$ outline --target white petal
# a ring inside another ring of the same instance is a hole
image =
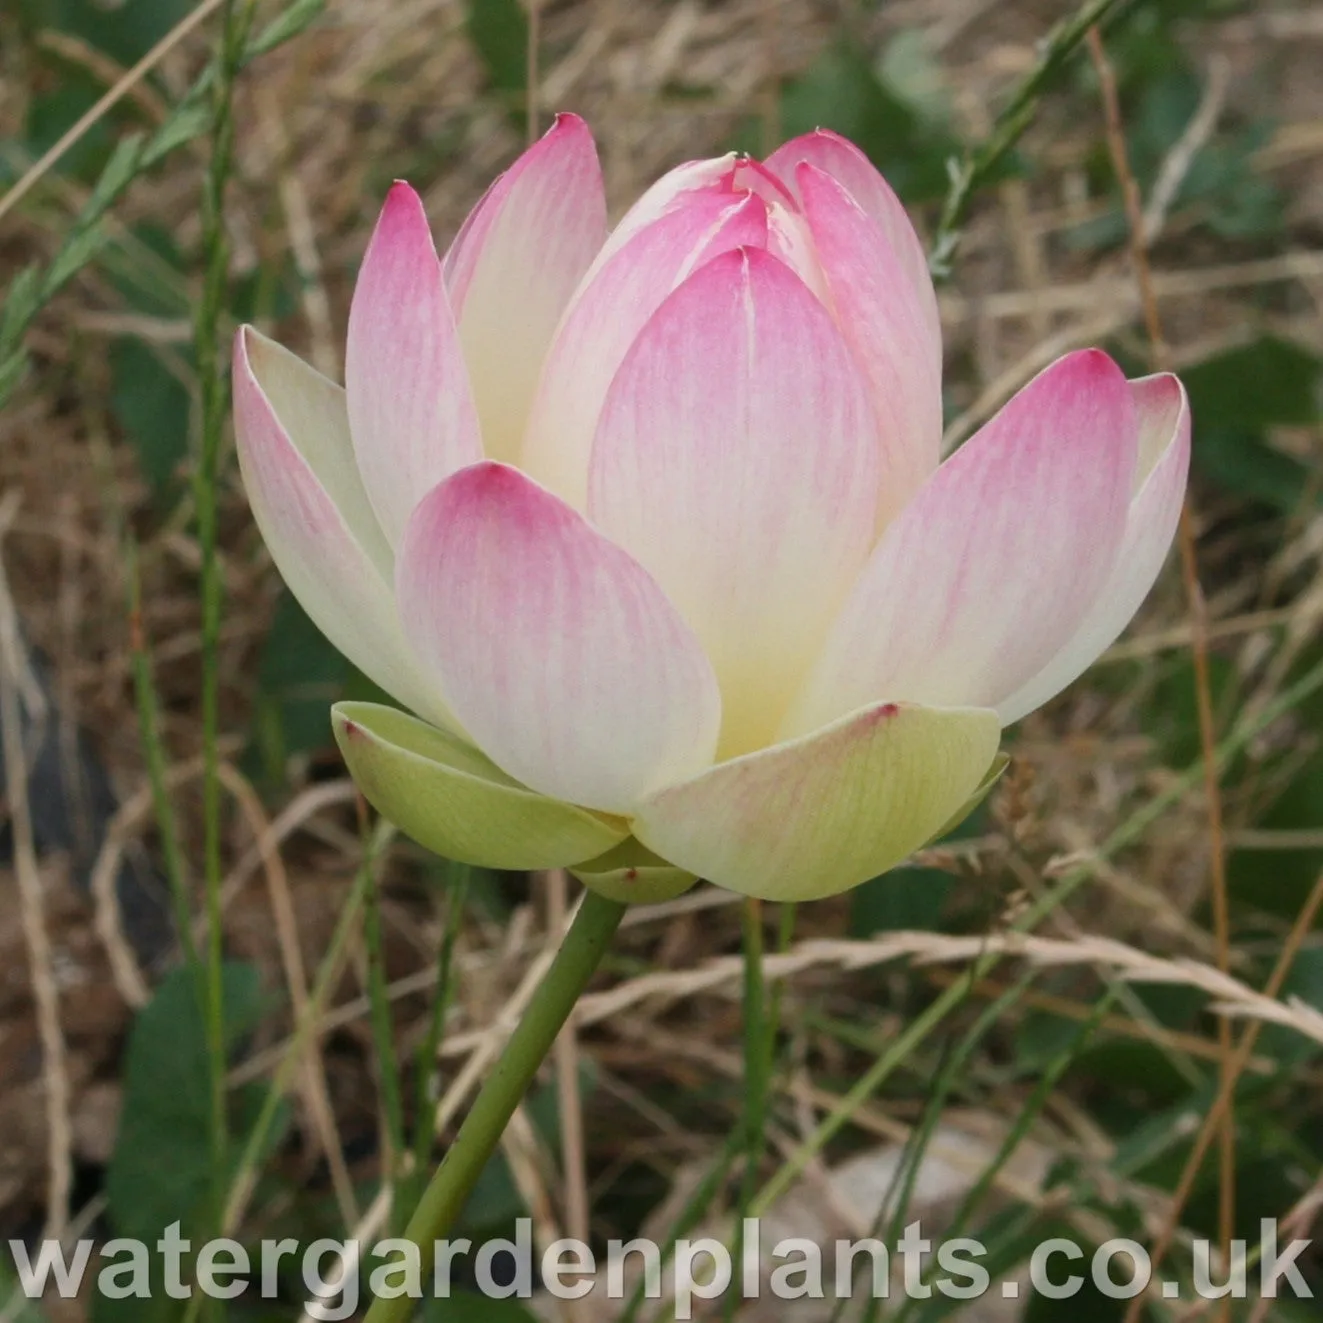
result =
[[[343,391],[278,345],[246,326],[235,336],[233,376],[235,427],[240,467],[254,517],[281,575],[312,621],[361,671],[404,704],[438,725],[459,729],[435,687],[424,678],[402,636],[395,611],[390,550],[376,524],[353,463]]]

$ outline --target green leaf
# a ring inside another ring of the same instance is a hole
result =
[[[491,85],[496,90],[513,94],[524,91],[527,75],[528,19],[519,0],[466,0],[468,34],[487,70]]]
[[[155,164],[176,147],[201,135],[206,129],[210,119],[210,109],[204,94],[210,79],[205,77],[175,108],[169,117],[156,131],[148,142],[143,154],[141,165],[146,168]]]
[[[124,0],[112,6],[97,0],[54,0],[51,6],[50,24],[74,35],[126,66],[133,65],[195,8],[193,0]]]
[[[69,66],[60,61],[58,71],[58,80],[51,91],[34,96],[28,104],[24,135],[26,149],[35,159],[53,146],[97,101],[105,89],[83,69]],[[103,119],[89,128],[61,157],[60,168],[66,174],[89,180],[96,172],[107,157],[113,137],[113,120]]]
[[[1279,1000],[1297,999],[1314,1011],[1323,1011],[1323,950],[1307,945],[1297,955],[1282,989]],[[1284,1065],[1300,1067],[1316,1057],[1323,1048],[1319,1043],[1285,1026],[1268,1024],[1261,1033],[1258,1046],[1261,1052],[1278,1060]]]
[[[20,1289],[16,1270],[7,1247],[0,1251],[0,1306],[9,1304],[11,1300],[17,1301],[17,1313],[4,1315],[15,1323],[47,1323],[47,1317],[36,1302],[29,1300],[19,1300],[16,1294]]]
[[[934,57],[930,40],[924,32],[916,28],[903,28],[888,43],[878,67],[879,80],[899,99],[909,106],[919,118],[934,124],[945,124],[951,121],[953,114],[952,95],[941,65]]]
[[[1297,459],[1273,447],[1252,432],[1235,428],[1208,427],[1195,429],[1193,443],[1193,465],[1202,477],[1229,492],[1283,514],[1292,514],[1299,509],[1302,499],[1311,489],[1309,469]]]
[[[28,360],[26,350],[20,346],[14,353],[0,360],[0,408],[6,403],[24,376]]]
[[[42,299],[48,299],[64,285],[72,276],[92,259],[108,240],[108,232],[99,220],[83,228],[75,228],[51,264],[42,288]]]
[[[1173,766],[1186,766],[1200,756],[1201,746],[1195,675],[1192,660],[1183,656],[1174,660],[1153,686],[1144,709],[1144,731],[1158,742],[1163,761]],[[1214,652],[1209,658],[1210,685],[1215,712],[1224,712],[1236,692],[1239,677],[1234,663],[1224,656]]]
[[[944,129],[923,118],[874,71],[862,50],[854,44],[843,41],[828,47],[802,76],[786,84],[781,95],[780,116],[785,139],[822,127],[831,128],[851,139],[872,159],[898,193],[907,200],[941,197],[947,185],[946,161],[959,147]]]
[[[144,135],[140,133],[131,133],[117,143],[111,156],[102,171],[86,204],[88,211],[101,212],[108,208],[132,179],[138,167],[142,154]]]
[[[12,281],[7,292],[0,321],[0,347],[7,347],[15,343],[40,306],[41,271],[39,267],[33,264],[24,268]]]
[[[109,1219],[119,1235],[155,1243],[165,1227],[180,1219],[184,1236],[199,1228],[211,1192],[210,1101],[209,1073],[204,1016],[197,1000],[197,980],[192,968],[172,970],[134,1021],[129,1040],[124,1077],[124,1097],[120,1128],[106,1180]],[[230,1048],[256,1025],[262,1006],[259,973],[252,965],[228,964],[223,968],[223,993],[228,1044]],[[257,1091],[249,1091],[245,1099],[251,1108]]]
[[[943,910],[954,880],[948,873],[932,868],[902,867],[865,882],[851,892],[850,929],[853,936],[862,940],[879,933],[899,930],[938,931]]]
[[[325,10],[325,0],[296,0],[250,40],[245,53],[245,61],[253,59],[271,50],[304,31]]]
[[[1269,426],[1312,426],[1320,420],[1323,360],[1303,346],[1269,334],[1247,344],[1228,350],[1182,371],[1181,375],[1190,397],[1192,416],[1196,427],[1240,428],[1254,430]]]
[[[446,1298],[432,1298],[425,1305],[422,1316],[426,1323],[538,1323],[537,1317],[524,1305],[515,1299],[495,1299],[476,1292],[456,1291]]]
[[[290,593],[281,597],[262,649],[258,674],[258,701],[259,738],[267,770],[273,779],[280,779],[289,756],[325,747],[331,743],[330,706],[340,697],[349,668],[345,659],[317,628]]]
[[[190,402],[188,388],[149,346],[137,339],[119,339],[111,350],[112,408],[116,419],[135,448],[142,473],[158,496],[164,491],[187,454]]]

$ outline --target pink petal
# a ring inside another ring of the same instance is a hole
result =
[[[898,252],[881,227],[834,178],[812,164],[799,165],[796,180],[837,321],[870,380],[882,438],[883,462],[879,513],[883,519],[893,516],[938,464],[942,425],[940,341],[933,336],[928,312]]]
[[[395,544],[416,501],[449,472],[482,458],[481,442],[467,374],[422,201],[406,183],[398,182],[389,193],[363,261],[350,310],[345,369],[349,420],[363,485],[388,539]]]
[[[601,173],[591,132],[578,116],[560,115],[551,129],[494,183],[461,230],[445,259],[445,273],[481,422],[484,449],[489,458],[512,459],[517,454],[541,367],[556,327],[573,293],[606,237],[606,212]]]
[[[1037,674],[1074,633],[1109,574],[1121,542],[1136,464],[1137,428],[1131,388],[1107,354],[1093,349],[1067,355],[1040,373],[934,474],[886,531],[842,611],[785,729],[804,732],[882,697],[946,706],[998,707]]]
[[[902,203],[877,169],[858,147],[832,130],[820,129],[785,143],[768,158],[765,165],[778,175],[797,198],[800,194],[796,168],[803,161],[817,167],[841,184],[870,218],[877,223],[913,287],[938,359],[941,352],[941,330],[936,295],[923,246]]]
[[[732,186],[739,159],[734,152],[721,157],[690,161],[672,169],[655,181],[633,204],[612,230],[594,262],[589,274],[590,279],[622,248],[639,233],[665,217],[688,206],[698,197],[715,193],[729,194],[735,191]]]
[[[599,416],[610,382],[636,336],[667,295],[698,267],[718,254],[742,245],[762,246],[767,234],[766,206],[755,194],[731,192],[721,185],[693,189],[658,219],[640,229],[601,266],[573,302],[552,348],[534,404],[520,466],[579,510],[585,505],[590,451]]]
[[[635,557],[656,579],[704,644],[722,686],[722,758],[768,744],[846,592],[871,549],[876,509],[878,447],[866,382],[825,308],[787,267],[760,249],[739,249],[709,261],[670,295],[641,332],[612,383],[594,442],[587,511],[596,526]]]
[[[827,308],[832,309],[833,303],[816,252],[812,234],[803,216],[796,207],[775,204],[768,207],[768,222],[767,251],[793,270]]]
[[[343,391],[304,363],[248,326],[236,334],[233,356],[234,419],[240,467],[252,512],[279,572],[317,628],[366,675],[414,711],[437,724],[459,729],[435,688],[423,677],[403,639],[395,612],[391,552],[374,517],[355,467]]]
[[[887,703],[871,705],[812,735],[716,765],[692,779],[657,792],[635,808],[634,836],[658,855],[682,869],[742,894],[781,901],[807,900],[835,894],[890,869],[927,842],[969,804],[994,759],[1000,734],[994,712],[974,709],[945,710]]]
[[[1176,377],[1165,373],[1131,382],[1139,419],[1139,463],[1136,475],[1136,490],[1129,509],[1124,538],[1109,577],[1071,639],[1030,683],[998,705],[1003,724],[1010,724],[1039,707],[1081,675],[1122,632],[1148,594],[1163,565],[1180,520],[1190,459],[1190,416],[1184,388]]]
[[[737,161],[732,177],[733,187],[758,193],[769,206],[778,205],[797,209],[797,202],[789,186],[772,170],[762,162],[746,157]]]
[[[621,813],[647,791],[710,764],[720,721],[720,699],[711,668],[696,639],[649,575],[570,508],[513,468],[487,461],[451,476],[423,500],[406,529],[397,570],[397,591],[407,637],[481,750],[508,774],[540,793],[587,807]]]

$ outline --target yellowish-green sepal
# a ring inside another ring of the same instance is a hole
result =
[[[571,867],[569,871],[587,887],[609,899],[624,903],[655,903],[672,899],[691,888],[698,880],[693,874],[677,868],[650,851],[631,836],[599,857]]]
[[[940,840],[956,828],[985,800],[1001,777],[1010,763],[1010,755],[1003,751],[998,751],[989,769],[977,789],[928,842],[924,848]]]
[[[899,864],[965,806],[981,785],[997,751],[1001,730],[996,712],[984,708],[938,709],[910,703],[877,703],[850,714],[810,734],[720,763],[688,780],[664,788],[635,805],[632,817],[633,834],[658,854],[724,888],[758,898],[781,901],[817,899],[844,891]]]
[[[627,824],[539,794],[511,779],[479,751],[450,734],[394,708],[363,702],[342,702],[331,710],[335,736],[354,781],[372,806],[419,844],[457,862],[514,870],[563,867],[601,856],[628,836]]]

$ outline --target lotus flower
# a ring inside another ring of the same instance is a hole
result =
[[[672,894],[699,876],[751,896],[795,900],[831,894],[887,870],[960,817],[996,774],[1000,731],[1069,685],[1125,627],[1158,575],[1178,519],[1188,467],[1189,420],[1183,387],[1169,374],[1129,381],[1101,350],[1071,353],[1048,366],[949,458],[942,459],[941,349],[937,302],[919,241],[896,196],[859,150],[828,131],[794,139],[761,163],[734,156],[683,164],[654,183],[608,235],[597,153],[585,124],[567,114],[491,186],[440,260],[419,197],[403,182],[392,187],[362,263],[349,316],[344,390],[250,327],[239,331],[234,360],[236,431],[243,475],[257,523],[287,584],[328,639],[405,708],[343,702],[332,711],[337,740],[365,797],[415,839],[455,859],[511,869],[567,866],[589,885],[625,900]]]

